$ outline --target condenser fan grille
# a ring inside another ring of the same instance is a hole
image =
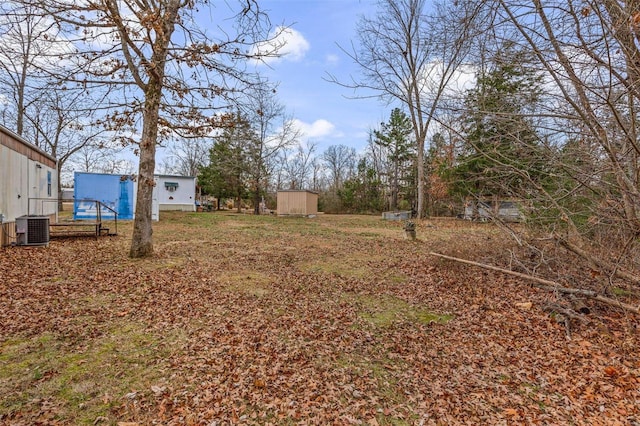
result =
[[[16,219],[16,236],[18,245],[45,245],[49,243],[50,236],[49,233],[49,216],[22,216],[17,218]]]

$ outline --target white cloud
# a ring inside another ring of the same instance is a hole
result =
[[[298,119],[293,119],[293,125],[303,134],[301,135],[307,138],[318,138],[334,134],[335,132],[335,125],[328,121],[324,119],[320,119],[315,121],[311,124],[303,122]]]
[[[476,67],[469,65],[461,65],[451,72],[447,84],[444,89],[443,95],[446,97],[454,97],[459,96],[474,87],[476,82]],[[422,86],[422,90],[428,97],[428,94],[436,94],[440,85],[446,68],[446,64],[439,60],[435,60],[428,64],[423,73],[423,78],[421,82]]]
[[[326,54],[325,60],[328,65],[337,65],[339,62],[339,58],[337,55],[333,54],[328,54],[327,56]]]
[[[301,33],[291,28],[280,27],[276,28],[274,32],[270,35],[271,40],[255,45],[251,54],[276,55],[278,56],[264,57],[262,61],[268,63],[272,63],[281,60],[287,60],[297,62],[303,59],[311,46]]]

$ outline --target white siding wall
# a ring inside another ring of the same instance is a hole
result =
[[[0,144],[0,212],[3,216],[3,222],[14,221],[16,217],[28,214],[39,215],[54,215],[58,209],[55,201],[57,197],[57,173],[55,169],[30,159],[26,156]],[[36,198],[50,200],[52,201],[36,200]]]
[[[196,211],[195,203],[196,187],[194,177],[173,176],[161,175],[156,175],[156,185],[155,189],[159,206],[159,210],[164,211],[170,210],[189,211]],[[177,184],[176,188],[173,184]]]

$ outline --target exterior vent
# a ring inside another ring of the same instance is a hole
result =
[[[49,216],[22,216],[16,218],[16,241],[17,245],[48,245],[50,237],[49,232]]]

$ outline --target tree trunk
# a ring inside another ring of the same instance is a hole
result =
[[[392,181],[391,206],[390,210],[394,211],[398,210],[398,205],[399,183],[398,181],[399,169],[398,165],[397,152],[394,167],[394,175]]]
[[[134,63],[129,60],[128,65],[130,69],[137,77],[137,84],[143,89],[145,100],[143,112],[143,121],[142,136],[139,148],[139,167],[135,217],[133,233],[130,251],[130,257],[136,258],[149,256],[153,255],[152,204],[153,190],[155,185],[154,178],[156,149],[162,93],[164,85],[165,68],[168,52],[168,48],[181,5],[180,0],[169,0],[155,30],[157,38],[152,46],[153,54],[147,70],[149,77],[148,83],[144,83]],[[123,36],[128,37],[127,33]]]
[[[426,217],[425,204],[425,185],[424,154],[424,138],[420,139],[417,144],[417,191],[417,217],[421,219]]]
[[[132,240],[129,257],[138,258],[153,255],[152,224],[152,195],[155,184],[154,179],[157,132],[161,94],[161,84],[157,82],[150,82],[145,95],[146,99],[143,115],[143,128],[139,154],[140,158],[135,216]]]
[[[58,202],[58,211],[61,212],[63,211],[63,204],[62,189],[62,185],[60,177],[61,175],[61,170],[62,166],[60,162],[58,160],[57,168],[57,172],[58,176],[57,181],[57,189],[56,187]]]
[[[261,192],[260,185],[256,185],[254,197],[254,214],[256,215],[260,215],[261,213],[260,209],[261,199]]]

